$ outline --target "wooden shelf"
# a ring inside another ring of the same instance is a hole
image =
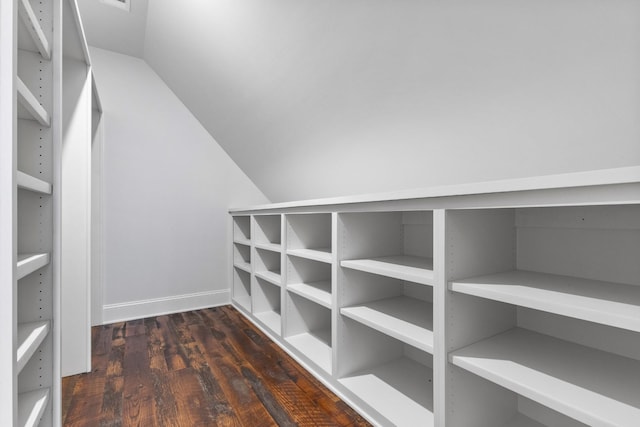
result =
[[[18,7],[19,14],[36,47],[43,58],[48,60],[51,59],[51,49],[48,41],[30,4],[28,0],[18,0],[19,9]]]
[[[401,296],[340,309],[341,314],[376,330],[429,353],[433,354],[433,304],[412,298]]]
[[[28,275],[45,266],[50,263],[50,258],[48,253],[42,253],[38,254],[18,254],[17,271],[17,278],[20,279]]]
[[[278,335],[282,334],[281,333],[281,314],[274,311],[266,311],[259,313],[254,313],[254,316],[261,322]]]
[[[326,263],[331,263],[332,259],[331,248],[320,248],[318,249],[288,249],[287,254],[308,259]]]
[[[27,87],[19,77],[16,77],[16,81],[18,97],[18,100],[23,109],[18,111],[19,118],[35,120],[39,122],[42,126],[49,127],[50,125],[50,117],[47,111],[40,104],[35,96]]]
[[[517,414],[516,416],[502,427],[549,427],[521,414]]]
[[[518,328],[508,331],[451,353],[450,358],[452,363],[477,375],[588,425],[636,427],[640,418],[640,361],[634,360]]]
[[[234,243],[243,245],[248,246],[252,245],[250,239],[236,238],[234,239]]]
[[[17,365],[18,374],[21,371],[34,354],[49,332],[50,325],[50,321],[36,321],[38,322],[22,323],[18,324],[18,336]]]
[[[255,276],[267,281],[277,286],[281,286],[281,276],[279,271],[260,271],[255,273]]]
[[[433,370],[406,358],[402,358],[391,362],[361,371],[354,375],[339,379],[340,383],[390,421],[392,425],[412,427],[419,425],[425,427],[430,427],[434,425],[433,409]]]
[[[271,252],[276,252],[280,253],[282,250],[282,246],[281,244],[269,243],[255,243],[255,247],[259,249],[273,251]]]
[[[428,285],[433,285],[434,280],[433,269],[433,259],[427,258],[400,255],[400,256],[381,257],[377,258],[352,260],[342,260],[341,266],[347,268],[398,279]]]
[[[49,388],[45,388],[29,392],[18,394],[18,427],[37,427],[39,424],[49,400]]]
[[[589,321],[640,332],[640,286],[604,282],[571,277],[522,271],[511,271],[502,273],[478,277],[452,282],[449,286],[451,290],[484,298]]]
[[[319,282],[291,284],[286,287],[289,291],[325,307],[331,309],[332,305],[331,281],[317,281]]]
[[[244,271],[248,273],[251,273],[251,264],[243,261],[235,261],[233,266]]]
[[[18,188],[19,188],[39,193],[48,195],[52,193],[52,185],[49,183],[17,170],[17,184]]]
[[[290,344],[326,372],[331,373],[332,358],[331,335],[331,329],[308,332],[288,337],[286,339]]]

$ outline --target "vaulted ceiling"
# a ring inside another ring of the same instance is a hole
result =
[[[274,201],[338,195],[640,164],[640,2],[633,0],[451,0],[151,0],[131,0],[131,15],[108,8],[97,0],[79,0],[90,44],[144,58],[263,192]]]

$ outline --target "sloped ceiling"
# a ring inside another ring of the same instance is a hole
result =
[[[129,12],[113,6],[100,0],[77,0],[83,22],[88,44],[97,47],[137,57],[143,58],[147,14],[148,0],[131,0]]]
[[[144,58],[271,201],[292,200],[624,166],[640,164],[640,2],[633,0],[405,0],[154,0],[149,2],[144,52]]]

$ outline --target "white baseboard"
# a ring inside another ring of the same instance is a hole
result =
[[[218,290],[189,294],[153,299],[133,301],[129,302],[103,305],[102,324],[106,324],[150,317],[185,311],[194,310],[216,306],[230,304],[231,300],[230,290]]]

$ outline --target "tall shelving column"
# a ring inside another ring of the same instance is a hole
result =
[[[18,17],[17,24],[17,71],[15,79],[17,99],[16,152],[17,217],[15,223],[17,230],[16,248],[17,252],[16,273],[16,361],[14,372],[17,378],[17,425],[25,426],[48,425],[54,425],[52,396],[56,379],[55,339],[52,326],[54,319],[54,267],[51,262],[53,249],[54,209],[53,202],[54,182],[54,135],[52,129],[54,101],[54,76],[52,58],[52,43],[54,6],[52,1],[31,3],[27,0],[17,0]]]

